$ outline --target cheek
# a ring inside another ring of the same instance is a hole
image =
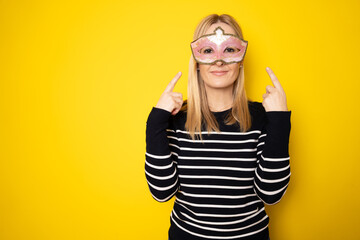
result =
[[[209,75],[208,70],[204,67],[200,67],[199,70],[199,74],[202,80],[203,79],[205,81],[207,81],[209,79]]]
[[[238,76],[239,73],[237,69],[232,69],[229,75],[229,80],[235,81]]]
[[[201,80],[205,82],[209,82],[209,77],[205,71],[200,71],[199,76]]]
[[[236,68],[233,72],[233,76],[232,76],[234,79],[235,81],[236,79],[237,78],[239,74],[239,70],[237,69]]]
[[[237,65],[233,70],[233,74],[236,79],[240,73],[240,65]]]

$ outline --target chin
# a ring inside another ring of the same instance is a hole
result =
[[[231,87],[232,87],[233,83],[234,82],[230,83],[226,83],[226,84],[222,82],[220,83],[216,83],[206,84],[208,87],[216,89],[225,89]]]

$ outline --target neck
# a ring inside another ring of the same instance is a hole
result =
[[[210,110],[214,112],[218,112],[226,110],[232,107],[233,101],[232,90],[233,92],[233,85],[230,86],[226,88],[217,89],[215,88],[210,88],[205,85],[206,92],[208,103]]]

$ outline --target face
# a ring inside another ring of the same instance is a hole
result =
[[[217,89],[233,87],[232,86],[238,76],[241,62],[226,64],[222,61],[218,61],[212,64],[204,64],[198,63],[200,76],[203,81],[204,81],[206,88],[213,88]],[[213,34],[215,29],[220,26],[224,30],[224,34],[236,34],[236,32],[228,25],[224,23],[216,23],[212,25],[208,29],[205,34]]]

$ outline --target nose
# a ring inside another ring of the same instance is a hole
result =
[[[218,61],[217,60],[216,65],[219,66],[223,65],[223,62],[222,61]]]

